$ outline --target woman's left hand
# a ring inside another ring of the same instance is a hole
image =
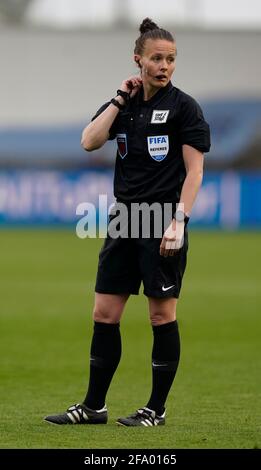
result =
[[[171,224],[165,231],[161,242],[160,249],[160,255],[166,257],[175,255],[182,247],[184,242],[184,234],[185,222],[179,222],[173,219]]]
[[[137,76],[132,76],[122,82],[120,89],[129,93],[130,94],[130,98],[133,98],[142,86],[142,81],[141,77]]]

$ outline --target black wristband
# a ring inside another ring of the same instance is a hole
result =
[[[126,105],[129,102],[130,98],[130,96],[128,92],[123,91],[119,89],[117,91],[117,96],[121,96],[125,101]]]
[[[117,107],[120,111],[124,109],[125,107],[125,105],[123,105],[120,103],[114,98],[112,98],[110,102],[112,102],[110,103]]]

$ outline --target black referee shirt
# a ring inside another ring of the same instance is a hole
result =
[[[143,88],[139,91],[124,110],[119,112],[110,130],[110,140],[116,138],[118,148],[115,168],[114,185],[114,194],[118,201],[126,202],[172,202],[177,203],[180,199],[181,190],[186,174],[182,151],[182,145],[187,144],[202,152],[208,152],[210,148],[210,139],[209,126],[205,120],[199,104],[190,96],[175,87],[169,82],[167,86],[160,89],[150,100],[143,101]],[[92,120],[102,113],[111,102],[106,102],[98,111]]]

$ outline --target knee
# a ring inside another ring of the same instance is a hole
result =
[[[176,320],[176,310],[164,310],[161,309],[153,311],[150,314],[150,318],[152,326],[155,326],[171,322]]]
[[[123,295],[119,296],[117,295],[101,294],[95,293],[95,300],[93,312],[93,317],[94,321],[105,323],[119,323],[122,315],[125,304],[128,298],[128,295]]]
[[[110,324],[119,323],[121,318],[122,310],[123,309],[117,308],[116,307],[109,304],[107,305],[103,304],[103,305],[96,304],[94,307],[93,314],[93,320],[97,322],[107,323]]]
[[[113,315],[111,311],[104,308],[99,308],[95,307],[93,311],[93,320],[97,322],[106,323],[117,323],[117,320],[115,320],[115,315]]]

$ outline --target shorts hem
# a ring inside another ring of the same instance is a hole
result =
[[[125,288],[119,289],[111,288],[105,287],[107,288],[95,288],[95,292],[98,293],[104,294],[119,295],[124,294],[135,295],[139,295],[139,290],[135,289],[131,289]]]
[[[150,292],[146,290],[147,291],[143,290],[145,291],[143,292],[145,296],[153,298],[158,298],[162,299],[167,298],[174,298],[178,299],[180,294],[180,292],[169,293],[157,292],[155,294],[155,290],[154,292]]]

